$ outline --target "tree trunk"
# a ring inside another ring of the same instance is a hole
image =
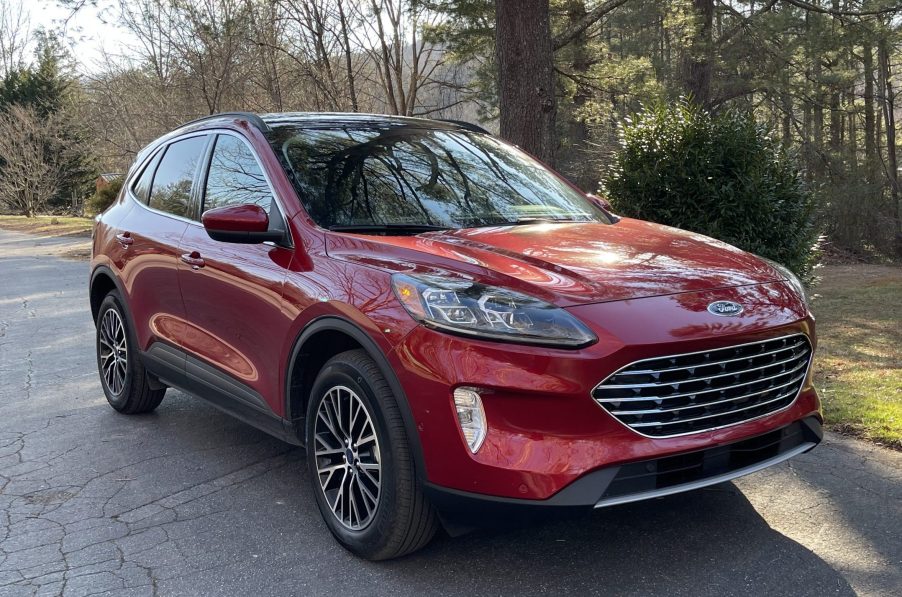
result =
[[[711,100],[712,62],[712,33],[714,10],[714,0],[692,0],[695,28],[693,37],[683,57],[683,87],[686,94],[693,98],[696,103],[705,107],[710,106]]]
[[[841,150],[841,143],[843,115],[841,109],[841,97],[837,81],[831,82],[831,90],[829,98],[830,122],[830,149],[833,154],[834,159],[836,159]],[[828,66],[838,69],[842,68],[841,58],[837,58],[835,62],[833,62]],[[833,35],[838,35],[836,18],[831,20]],[[840,6],[839,0],[832,0],[832,7],[834,11],[840,11]]]
[[[852,111],[847,113],[847,130],[849,163],[853,172],[857,175],[859,166],[858,145],[858,140],[857,136],[858,132],[856,119],[857,117],[856,112]]]
[[[896,142],[895,117],[895,99],[890,61],[890,50],[888,41],[884,36],[878,44],[878,55],[882,82],[884,118],[886,122],[887,174],[890,184],[895,229],[894,248],[897,257],[902,257],[902,216],[899,203],[900,197]]]
[[[822,154],[824,147],[824,141],[823,137],[824,129],[824,95],[821,82],[822,72],[822,65],[819,57],[815,56],[813,60],[812,71],[813,82],[816,87],[814,95],[814,104],[812,108],[813,115],[812,120],[812,137],[814,148],[818,155]],[[819,165],[815,168],[819,171],[823,170],[821,161],[818,157],[817,161]]]
[[[339,1],[337,5],[338,12],[341,31],[341,41],[344,58],[348,91],[351,104],[352,112],[359,112],[359,106],[356,93],[356,88],[355,75],[352,62],[353,54],[349,39],[349,29],[346,16],[344,9],[343,2]]]
[[[575,88],[569,113],[560,117],[567,119],[564,126],[566,137],[564,147],[559,148],[557,159],[560,170],[575,184],[582,189],[589,190],[598,178],[589,166],[587,149],[589,137],[589,130],[582,112],[591,97],[591,91],[586,84],[584,78],[588,76],[590,57],[588,47],[588,34],[583,30],[564,50],[569,54],[570,69],[575,79]],[[587,14],[584,0],[568,0],[566,6],[568,23],[572,24],[581,21]],[[614,105],[612,96],[611,116],[614,120]]]
[[[498,80],[501,136],[547,163],[554,166],[555,154],[555,126],[556,108],[554,71],[548,0],[496,0],[496,42],[495,46]]]
[[[793,100],[789,93],[784,92],[781,97],[782,103],[782,110],[783,114],[782,119],[782,133],[783,143],[785,147],[790,147],[792,143]]]
[[[874,77],[873,48],[870,41],[865,41],[862,49],[863,55],[864,99],[865,143],[866,168],[868,180],[872,180],[878,160],[876,152],[877,143],[874,100]]]
[[[839,91],[833,91],[830,95],[830,150],[836,154],[840,153],[842,142],[842,126],[843,114],[841,108],[841,97]]]

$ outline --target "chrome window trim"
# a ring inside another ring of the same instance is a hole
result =
[[[139,178],[149,163],[161,151],[165,151],[173,143],[190,138],[200,136],[214,137],[221,134],[226,134],[238,138],[247,146],[264,176],[278,210],[286,226],[286,233],[290,243],[288,248],[294,248],[295,243],[284,208],[275,190],[269,175],[261,162],[257,153],[247,140],[241,135],[229,129],[206,129],[183,134],[162,143],[147,156],[130,180],[127,189],[127,195],[129,199],[149,212],[175,219],[197,227],[203,228],[202,222],[153,208],[141,201],[133,192],[133,187],[136,180],[135,175]],[[201,211],[206,188],[206,176],[202,182],[204,188],[201,191]],[[260,243],[274,247],[280,246],[271,241]],[[209,170],[209,163],[204,166],[204,171],[208,176]],[[215,151],[215,138],[212,150]],[[207,156],[206,149],[203,157]],[[212,151],[209,156],[212,160]]]
[[[206,130],[200,130],[178,136],[159,144],[146,158],[140,168],[136,169],[136,175],[140,177],[149,163],[160,151],[164,152],[163,159],[165,156],[165,152],[171,144],[180,141],[199,136],[210,136],[210,132]],[[186,217],[156,209],[143,202],[134,194],[133,187],[136,181],[134,177],[129,181],[128,188],[128,198],[144,209],[150,212],[190,224],[199,224],[199,222]],[[153,188],[153,184],[150,190],[152,196]],[[206,147],[203,153],[206,154]]]
[[[796,402],[804,389],[805,381],[809,377],[814,357],[814,345],[808,335],[800,331],[795,333],[738,344],[725,346],[711,349],[646,358],[628,363],[606,377],[589,391],[589,397],[600,409],[612,419],[627,429],[643,437],[654,440],[664,440],[673,438],[712,432],[748,423],[784,412],[792,407]],[[785,406],[777,410],[744,420],[715,427],[669,435],[648,435],[630,426],[622,421],[602,405],[594,396],[595,390],[609,379],[620,373],[624,370],[640,363],[678,356],[686,356],[721,350],[739,348],[747,346],[786,339],[801,336],[805,338],[811,348],[811,352],[802,382],[798,391],[791,401]]]

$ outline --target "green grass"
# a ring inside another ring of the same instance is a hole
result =
[[[831,265],[820,269],[821,283],[816,287],[812,308],[816,318],[819,343],[815,363],[815,383],[821,397],[828,426],[834,430],[864,438],[898,449],[902,449],[902,334],[902,267],[863,265]]]
[[[65,235],[80,236],[90,236],[93,222],[92,218],[65,216],[51,216],[43,215],[32,218],[15,215],[0,215],[0,228],[33,234],[40,236],[61,236]]]

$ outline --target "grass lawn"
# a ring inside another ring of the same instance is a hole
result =
[[[823,402],[828,428],[864,438],[898,449],[902,449],[902,333],[902,267],[855,264],[825,266],[819,271],[822,281],[814,290],[812,310],[816,318],[819,343],[815,363],[815,383]]]
[[[90,237],[93,222],[92,218],[64,216],[37,216],[33,218],[28,218],[24,216],[8,215],[0,215],[0,228],[42,236],[61,236],[66,235]]]

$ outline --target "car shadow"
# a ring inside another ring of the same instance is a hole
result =
[[[286,454],[287,465],[274,473],[271,481],[260,478],[254,486],[236,487],[231,508],[243,511],[241,519],[229,519],[235,536],[252,537],[263,520],[273,516],[264,506],[285,496],[285,487],[292,487],[276,536],[260,537],[261,546],[274,553],[293,554],[258,563],[262,570],[277,571],[285,583],[327,581],[336,592],[359,590],[361,581],[371,584],[373,594],[439,594],[468,595],[499,594],[750,595],[773,594],[820,595],[852,595],[856,594],[842,573],[811,550],[770,527],[746,496],[732,483],[663,498],[602,509],[556,521],[537,521],[517,528],[481,529],[453,539],[441,531],[427,547],[404,558],[383,562],[366,562],[339,548],[320,519],[301,447],[284,452],[286,445],[193,400],[176,394],[173,401],[148,419],[160,418],[156,433],[183,447],[202,448],[209,442],[236,446],[258,445],[262,452]]]
[[[551,522],[513,530],[485,530],[454,539],[441,537],[422,551],[393,564],[393,573],[404,578],[404,582],[417,586],[422,568],[443,569],[443,590],[449,593],[562,594],[690,594],[694,595],[777,594],[855,595],[844,577],[813,552],[770,528],[742,493],[730,483],[716,487],[651,501],[608,508],[566,521]]]

